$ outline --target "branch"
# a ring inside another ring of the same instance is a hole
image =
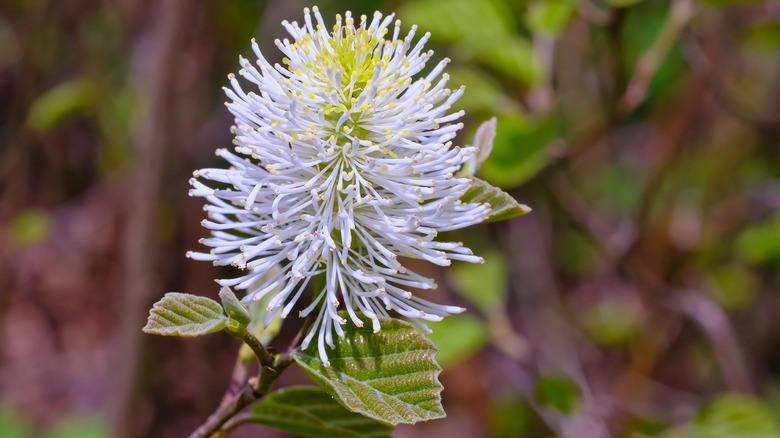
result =
[[[217,431],[230,419],[246,407],[258,400],[264,395],[255,389],[251,382],[243,386],[241,390],[230,399],[229,402],[220,407],[217,411],[210,415],[206,421],[195,431],[188,438],[207,438]]]
[[[222,404],[214,413],[210,415],[204,423],[189,436],[189,438],[207,438],[220,431],[223,425],[240,413],[243,409],[257,401],[267,394],[275,381],[287,367],[291,364],[291,360],[283,359],[275,365],[261,365],[260,370],[259,377],[250,379],[248,383],[242,387],[240,391],[231,398],[227,402]]]
[[[273,357],[257,338],[247,331],[242,338],[242,339],[252,350],[257,357],[260,362],[262,366],[272,366],[274,361]]]
[[[775,138],[780,130],[779,123],[755,113],[730,97],[723,82],[719,77],[719,71],[707,57],[693,36],[686,34],[683,39],[683,55],[695,76],[703,82],[707,90],[719,105],[729,113],[767,138]]]
[[[279,376],[293,361],[290,354],[297,346],[306,330],[312,322],[311,318],[307,318],[297,335],[291,343],[286,355],[272,355],[255,336],[247,331],[241,338],[257,357],[260,363],[259,377],[250,379],[237,393],[233,394],[234,385],[239,384],[245,379],[247,366],[238,356],[230,384],[217,410],[208,417],[206,421],[191,434],[188,438],[207,438],[213,435],[224,436],[245,422],[248,417],[244,415],[238,415],[243,409],[257,401],[268,393],[272,385]]]
[[[698,324],[709,340],[719,364],[726,384],[731,390],[751,394],[755,393],[754,386],[737,338],[734,330],[729,321],[728,317],[722,308],[699,292],[684,291],[672,301],[672,306]]]
[[[670,51],[692,17],[694,12],[694,4],[692,0],[677,0],[671,5],[668,19],[650,49],[642,55],[637,64],[635,71],[619,104],[621,111],[625,114],[630,113],[644,101],[649,84],[663,61]]]

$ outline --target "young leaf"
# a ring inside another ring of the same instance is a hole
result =
[[[462,202],[475,203],[485,203],[489,204],[492,210],[490,216],[483,222],[493,222],[505,220],[524,215],[531,211],[530,207],[518,203],[513,197],[501,190],[480,179],[472,177],[472,186],[461,199]]]
[[[317,387],[288,387],[273,393],[254,406],[248,418],[247,422],[267,425],[304,438],[334,437],[355,438],[365,437],[374,438],[391,437],[392,427],[375,421],[360,414],[348,411],[330,395],[322,389]]]
[[[251,320],[251,316],[246,306],[238,299],[233,291],[228,287],[224,287],[220,290],[219,295],[220,299],[225,310],[229,317],[236,321],[243,326],[247,326]]]
[[[147,324],[142,330],[146,333],[170,336],[195,337],[223,330],[226,325],[227,319],[222,312],[222,307],[215,301],[205,297],[182,293],[169,292],[151,308]]]
[[[494,117],[489,120],[481,124],[477,130],[474,140],[474,146],[477,152],[461,169],[457,175],[473,176],[489,156],[492,150],[497,131],[497,119]]]
[[[336,341],[334,349],[328,350],[331,366],[327,367],[320,361],[316,346],[310,346],[307,350],[294,352],[294,358],[309,376],[350,410],[388,424],[410,424],[445,417],[440,395],[443,388],[437,377],[441,370],[435,359],[436,346],[410,323],[396,319],[382,318],[380,332],[373,333],[371,321],[365,318],[363,327],[357,327],[350,322],[344,326],[345,337]]]

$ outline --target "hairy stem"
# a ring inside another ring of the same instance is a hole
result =
[[[246,332],[241,339],[250,347],[257,357],[260,362],[262,366],[270,366],[274,363],[274,358],[256,337],[250,333]]]
[[[238,414],[245,408],[257,401],[267,394],[275,381],[290,364],[291,360],[281,360],[277,365],[261,365],[260,368],[259,378],[252,378],[231,398],[227,402],[222,404],[214,413],[210,415],[204,423],[189,436],[189,438],[207,438],[218,432],[227,422]],[[224,436],[221,432],[218,436]]]
[[[269,392],[274,382],[293,361],[290,354],[299,344],[303,334],[310,324],[310,318],[307,318],[298,334],[290,344],[287,354],[283,355],[272,355],[255,336],[248,332],[244,334],[241,338],[253,351],[260,363],[259,377],[249,379],[235,394],[231,394],[233,385],[241,383],[235,378],[237,374],[242,381],[241,373],[246,371],[246,365],[238,358],[231,385],[216,411],[209,416],[206,421],[191,434],[189,438],[223,437],[245,422],[247,415],[238,415],[243,409],[259,400]]]

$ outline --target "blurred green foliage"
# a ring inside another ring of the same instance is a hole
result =
[[[533,436],[533,434],[549,434],[543,422],[529,404],[527,400],[521,397],[504,397],[497,400],[492,401],[488,422],[488,432],[490,437],[496,438]]]
[[[674,429],[664,434],[664,438],[690,437],[699,438],[725,438],[736,437],[769,438],[780,436],[780,424],[766,405],[753,397],[736,394],[725,394],[720,396],[699,411],[695,419],[689,424]]]
[[[474,316],[466,314],[452,316],[440,321],[429,325],[433,332],[427,335],[438,348],[436,359],[440,366],[445,370],[454,366],[477,353],[489,343],[489,333],[484,323]]]
[[[77,415],[63,418],[51,425],[41,432],[40,427],[36,428],[26,419],[13,410],[5,408],[0,408],[0,435],[4,438],[31,438],[35,437],[50,438],[106,438],[110,436],[106,420],[101,416],[94,414]]]
[[[21,417],[18,413],[11,409],[4,408],[0,408],[0,429],[4,438],[26,438],[31,436],[31,428],[25,419]]]
[[[51,218],[47,212],[37,209],[31,209],[19,213],[13,219],[9,225],[6,233],[10,241],[16,245],[21,247],[34,245],[41,242],[49,236],[52,226]]]
[[[599,303],[589,308],[582,310],[579,315],[581,325],[585,333],[596,343],[603,346],[616,347],[629,345],[641,329],[641,319],[634,307],[625,304],[618,301]]]
[[[760,282],[755,272],[744,266],[735,264],[733,265],[727,265],[715,268],[712,273],[706,289],[709,295],[725,309],[735,311],[744,310],[750,307],[753,303],[755,298],[760,291]]]
[[[737,238],[736,247],[737,253],[739,257],[749,263],[756,264],[763,264],[763,263],[775,265],[780,263],[780,214],[744,230]]]
[[[529,6],[526,14],[526,22],[529,30],[535,34],[542,35],[549,37],[557,37],[566,27],[575,10],[577,4],[577,0],[545,0],[541,1],[533,1]]]
[[[31,107],[27,122],[31,128],[42,133],[46,133],[67,120],[93,108],[96,96],[96,91],[93,84],[89,82],[66,82],[56,87],[38,98]]]
[[[553,375],[546,375],[538,378],[535,385],[534,393],[535,401],[540,405],[545,407],[552,408],[564,414],[570,414],[576,409],[580,402],[581,397],[581,393],[579,388],[573,381],[566,377]]]
[[[507,262],[503,254],[495,249],[480,253],[486,263],[479,264],[457,263],[447,272],[448,281],[457,292],[466,298],[484,313],[488,314],[502,311],[506,302],[508,283],[508,269]]]
[[[106,438],[110,436],[108,426],[103,418],[96,416],[84,416],[66,419],[59,422],[45,434],[45,438]]]

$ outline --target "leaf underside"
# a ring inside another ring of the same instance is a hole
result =
[[[328,349],[330,366],[326,367],[320,359],[315,346],[310,346],[307,350],[294,352],[294,358],[310,377],[338,400],[348,409],[387,424],[410,424],[445,417],[440,395],[443,388],[438,379],[441,369],[435,359],[436,346],[411,324],[397,319],[381,319],[381,331],[373,333],[370,321],[365,317],[363,327],[357,327],[350,321],[344,327],[345,337],[336,340],[334,349]]]
[[[254,406],[247,422],[267,425],[304,438],[336,437],[353,438],[365,437],[370,438],[390,438],[393,427],[381,423],[357,413],[351,412],[346,409],[330,395],[321,388],[309,386],[310,387],[288,387],[273,393]]]
[[[174,292],[169,292],[150,309],[147,325],[142,330],[147,333],[168,336],[195,337],[220,331],[225,327],[227,319],[223,314],[220,304],[206,297]]]
[[[530,212],[531,208],[525,205],[519,203],[510,195],[498,188],[491,185],[483,180],[471,176],[472,186],[460,200],[465,203],[486,203],[490,205],[491,209],[490,216],[483,222],[485,223],[501,221],[524,215]]]

